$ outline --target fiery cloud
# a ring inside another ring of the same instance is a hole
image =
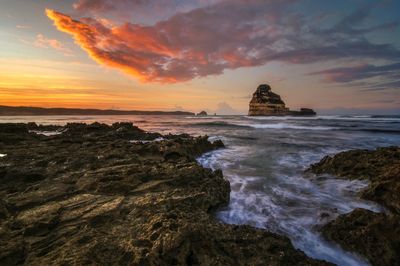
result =
[[[102,22],[102,19],[84,18],[76,20],[67,15],[51,10],[46,10],[47,15],[59,30],[72,35],[77,43],[98,63],[115,68],[132,75],[145,82],[156,82],[169,83],[185,81],[204,76],[221,74],[226,69],[236,69],[242,67],[259,66],[272,61],[280,61],[296,64],[302,64],[341,59],[365,59],[400,60],[400,51],[391,45],[371,43],[364,35],[372,31],[391,29],[398,24],[388,23],[359,29],[372,7],[367,7],[346,17],[328,29],[321,30],[311,25],[316,18],[304,16],[289,9],[297,2],[293,0],[231,0],[229,1],[216,1],[211,5],[176,14],[167,19],[148,26],[126,22],[117,26]],[[112,1],[100,1],[80,0],[73,6],[78,10],[106,10]],[[134,1],[122,0],[115,2],[124,5]]]

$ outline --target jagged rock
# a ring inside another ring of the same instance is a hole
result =
[[[339,153],[332,157],[328,156],[324,157],[320,162],[315,164],[310,167],[310,171],[319,174],[326,173],[334,175],[338,177],[352,179],[365,179],[370,181],[369,186],[360,192],[362,198],[375,201],[383,205],[392,211],[400,214],[400,147],[386,147],[373,150],[353,150]]]
[[[290,115],[299,116],[312,116],[316,115],[316,113],[313,109],[307,108],[300,108],[300,111],[292,111],[291,109],[290,114]]]
[[[256,91],[253,95],[252,99],[249,106],[249,116],[266,115],[285,115],[289,114],[289,109],[287,108],[279,95],[272,92],[270,85],[262,84],[264,85],[259,85]]]
[[[128,123],[118,123],[111,126],[95,123],[90,125],[80,124],[69,124],[63,127],[43,127],[32,124],[0,124],[0,152],[8,155],[0,159],[0,265],[247,265],[329,265],[327,263],[306,257],[304,253],[294,249],[288,238],[247,226],[224,225],[213,218],[213,210],[229,202],[230,187],[221,172],[203,168],[194,160],[199,154],[224,146],[221,141],[211,143],[205,137],[191,137],[187,135],[161,135],[157,133],[148,133]],[[47,136],[29,130],[59,130],[62,134]],[[131,142],[132,138],[145,141]]]
[[[385,266],[400,265],[400,220],[398,216],[394,215],[389,215],[382,213],[375,213],[371,211],[363,209],[357,209],[347,214],[341,215],[335,220],[328,223],[322,228],[322,232],[325,237],[333,241],[340,243],[344,249],[358,252],[367,258],[372,265],[380,265]]]
[[[249,105],[249,111],[248,116],[274,116],[295,115],[300,116],[315,115],[316,113],[311,109],[305,108],[301,108],[300,111],[292,111],[286,107],[284,102],[279,95],[273,92],[270,86],[266,84],[261,84],[263,85],[259,85],[252,98]]]
[[[198,113],[197,112],[196,116],[208,116],[208,115],[206,111],[202,111]]]
[[[339,243],[346,249],[357,252],[368,258],[372,265],[400,265],[400,151],[400,147],[386,147],[373,150],[356,150],[348,151],[337,154],[333,157],[329,156],[324,157],[320,162],[311,166],[309,170],[317,174],[330,174],[341,178],[356,179],[365,179],[370,181],[368,187],[359,192],[362,198],[375,201],[385,206],[391,213],[375,213],[368,210],[361,209],[357,209],[347,214],[341,215],[335,220],[330,222],[322,228],[322,232],[325,237]]]

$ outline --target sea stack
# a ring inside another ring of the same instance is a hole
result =
[[[198,113],[197,112],[196,116],[208,116],[208,115],[206,111],[202,111]]]
[[[286,107],[284,102],[279,95],[273,92],[270,86],[266,84],[261,84],[263,85],[259,85],[252,98],[249,105],[249,111],[248,116],[283,116],[287,115],[304,116],[317,115],[312,109],[306,108],[301,108],[300,111],[292,111]]]

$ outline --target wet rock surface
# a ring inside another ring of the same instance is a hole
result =
[[[327,265],[327,263],[308,258],[300,251],[294,249],[288,238],[250,227],[222,224],[215,220],[212,213],[215,209],[229,201],[230,184],[223,178],[222,172],[203,168],[194,159],[204,152],[223,147],[223,143],[219,141],[212,143],[205,137],[191,137],[187,135],[161,135],[157,133],[148,133],[128,123],[118,123],[111,126],[95,123],[90,125],[80,124],[69,124],[63,127],[55,126],[39,126],[35,124],[0,124],[0,153],[7,154],[0,161],[0,265],[209,265]],[[60,134],[41,135],[41,132],[55,132]]]
[[[355,150],[340,153],[332,157],[327,156],[318,163],[311,166],[310,170],[315,173],[320,174],[331,174],[341,178],[356,179],[365,179],[370,181],[368,187],[359,192],[362,198],[378,202],[389,210],[385,213],[375,213],[371,211],[363,209],[357,209],[347,214],[341,215],[335,220],[328,223],[322,229],[322,233],[329,239],[337,242],[345,249],[358,252],[367,258],[372,265],[400,265],[400,147],[387,147],[377,149],[372,151],[366,150]]]
[[[361,197],[365,199],[375,201],[383,205],[388,208],[393,212],[400,214],[400,147],[387,147],[377,149],[372,151],[368,150],[355,150],[339,153],[332,157],[328,156],[324,158],[318,163],[311,166],[310,170],[315,173],[320,174],[325,173],[348,179],[357,179],[370,181],[369,186],[361,192]]]
[[[322,230],[323,235],[329,239],[335,241],[341,245],[344,249],[354,251],[366,257],[372,265],[400,265],[400,220],[398,216],[390,214],[378,213],[363,209],[356,209],[348,214],[342,215],[335,220],[324,226]]]

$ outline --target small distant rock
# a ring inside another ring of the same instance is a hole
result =
[[[208,115],[206,111],[202,111],[198,113],[197,112],[196,116],[208,116]]]

